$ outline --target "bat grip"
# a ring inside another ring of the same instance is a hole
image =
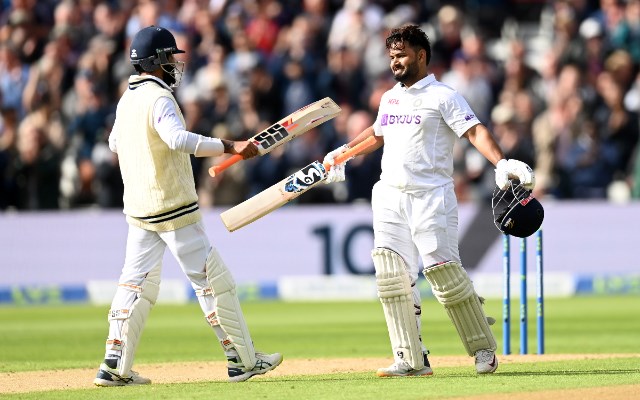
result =
[[[363,141],[359,143],[353,147],[348,149],[344,152],[336,156],[334,160],[334,165],[340,164],[345,162],[349,160],[357,155],[365,148],[371,146],[375,144],[376,140],[373,136],[369,136]],[[323,163],[326,171],[328,171],[332,166],[328,163]]]
[[[221,163],[217,165],[213,166],[209,168],[209,176],[214,177],[218,174],[239,161],[240,161],[244,158],[243,157],[237,154],[234,155],[228,158]]]

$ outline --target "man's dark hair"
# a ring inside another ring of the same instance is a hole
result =
[[[415,49],[424,49],[426,52],[426,64],[429,64],[431,57],[431,47],[430,42],[425,32],[416,25],[406,25],[401,27],[393,29],[389,34],[386,40],[386,47],[388,50],[392,48],[402,48],[407,44]]]

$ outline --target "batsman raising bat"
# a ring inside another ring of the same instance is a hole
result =
[[[233,277],[217,250],[210,243],[204,230],[190,160],[190,154],[200,157],[216,156],[227,153],[249,158],[259,154],[256,145],[247,141],[229,141],[205,137],[185,130],[184,119],[172,91],[180,84],[184,63],[175,59],[175,54],[185,52],[178,49],[174,37],[167,29],[151,26],[139,31],[133,38],[130,49],[130,62],[139,74],[130,76],[128,88],[117,105],[115,124],[109,138],[109,148],[118,155],[124,187],[124,213],[129,226],[124,264],[108,315],[109,328],[105,355],[93,383],[99,386],[122,386],[148,384],[152,381],[131,370],[136,350],[147,319],[158,297],[163,256],[168,247],[190,282],[206,320],[215,333],[226,356],[229,380],[234,382],[244,381],[257,374],[263,374],[277,367],[283,359],[279,353],[267,354],[256,351],[240,306]]]
[[[381,164],[382,173],[372,192],[374,247],[372,255],[376,275],[377,289],[387,324],[394,362],[389,366],[377,370],[377,376],[425,376],[433,373],[427,357],[428,351],[421,337],[421,295],[415,284],[419,273],[419,262],[437,300],[443,305],[455,327],[469,356],[474,357],[477,374],[492,373],[497,369],[496,342],[490,327],[492,320],[485,316],[482,301],[461,263],[458,246],[458,214],[453,178],[453,145],[458,138],[466,138],[494,166],[497,187],[504,189],[510,184],[510,178],[518,178],[527,189],[532,189],[535,182],[531,168],[518,160],[507,160],[490,132],[477,118],[465,99],[453,89],[437,81],[433,74],[428,73],[431,50],[429,39],[423,31],[413,24],[391,30],[386,42],[392,74],[398,83],[382,96],[376,121],[349,143],[327,154],[324,161],[332,165],[336,157],[369,137],[375,137],[376,145],[367,148],[366,153],[384,146]],[[340,181],[345,179],[344,164],[336,164],[331,170],[331,181]]]
[[[341,112],[341,109],[331,98],[327,97],[308,105],[292,113],[249,139],[249,141],[253,143],[257,146],[258,156],[262,156],[269,153],[274,149],[307,132],[317,126],[335,117]],[[242,154],[237,154],[230,157],[218,165],[212,166],[209,170],[209,174],[213,177],[243,159]]]
[[[330,182],[334,180],[333,175],[339,170],[331,165],[340,165],[340,171],[343,171],[345,162],[352,158],[352,154],[363,154],[367,147],[375,144],[375,139],[370,137],[355,146],[338,155],[331,161],[322,163],[315,161],[277,183],[221,214],[222,221],[231,233],[266,215],[298,197],[322,182]]]

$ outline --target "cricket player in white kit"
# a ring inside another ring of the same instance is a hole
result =
[[[378,369],[377,376],[420,376],[433,374],[427,357],[428,351],[421,339],[421,298],[415,285],[419,272],[419,261],[424,265],[423,273],[431,285],[434,295],[447,311],[469,355],[474,357],[477,373],[492,373],[497,369],[496,342],[489,325],[495,321],[485,316],[482,303],[461,263],[458,246],[458,212],[453,180],[453,149],[455,141],[464,136],[496,167],[496,184],[503,189],[509,185],[509,178],[517,178],[529,188],[534,186],[534,177],[530,167],[517,160],[507,160],[490,132],[477,118],[465,99],[453,89],[439,82],[427,71],[431,53],[430,43],[425,33],[413,24],[391,31],[386,41],[392,74],[398,83],[382,96],[376,121],[350,142],[327,154],[324,161],[332,165],[327,181],[332,182],[344,180],[344,164],[333,166],[333,157],[372,135],[378,143],[360,153],[365,154],[384,146],[380,179],[373,187],[372,200],[374,239],[373,257],[378,290],[389,332],[394,361],[391,366]]]
[[[190,281],[206,319],[216,334],[227,358],[229,380],[234,383],[271,370],[281,363],[283,357],[278,353],[266,354],[255,351],[236,293],[233,278],[217,251],[210,243],[204,230],[190,160],[190,154],[200,157],[218,156],[224,153],[239,154],[244,158],[255,157],[258,147],[247,141],[231,141],[205,137],[185,130],[184,118],[172,92],[180,84],[184,63],[176,60],[174,54],[181,53],[172,34],[164,28],[152,26],[140,30],[132,40],[130,59],[138,74],[129,77],[129,85],[118,104],[115,123],[109,139],[109,146],[118,156],[124,187],[124,213],[129,226],[124,265],[108,316],[109,326],[105,358],[94,381],[97,386],[117,386],[149,384],[150,380],[131,370],[137,346],[147,318],[158,296],[163,255],[169,249]]]

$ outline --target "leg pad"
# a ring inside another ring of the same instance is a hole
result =
[[[431,285],[433,293],[438,300],[445,308],[459,335],[468,354],[472,356],[479,350],[491,349],[495,351],[497,345],[493,334],[490,329],[488,320],[484,312],[480,298],[476,293],[469,277],[459,263],[452,261],[448,261],[424,268],[423,273]]]
[[[404,261],[398,254],[391,250],[384,248],[377,248],[372,251],[372,256],[376,272],[376,279],[378,294],[383,308],[395,361],[404,360],[416,371],[424,367],[424,362],[421,342],[416,319],[416,309],[414,304],[412,287]]]
[[[244,366],[248,369],[252,369],[257,361],[254,348],[247,325],[244,318],[236,292],[236,285],[234,279],[215,248],[212,249],[206,261],[206,276],[210,287],[198,292],[201,296],[214,295],[214,311],[206,316],[208,322],[213,326],[218,325],[223,329],[236,350]],[[223,347],[228,350],[231,345],[223,343]]]
[[[134,302],[129,309],[115,309],[110,310],[108,319],[111,321],[121,320],[120,331],[120,339],[110,337],[107,341],[107,349],[122,350],[121,359],[118,365],[118,375],[125,377],[129,376],[134,359],[136,349],[149,314],[158,297],[161,274],[161,267],[157,266],[145,278],[141,286],[137,286],[126,284],[120,284],[118,287],[136,293]]]

